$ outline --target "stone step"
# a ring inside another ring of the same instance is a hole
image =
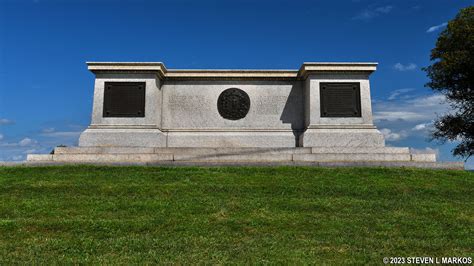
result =
[[[409,154],[410,152],[408,147],[312,147],[310,152],[316,154],[341,153],[350,153],[352,154],[363,153],[380,154],[378,153],[393,154]]]
[[[200,162],[291,162],[294,154],[287,153],[273,154],[218,154],[179,154],[174,154],[174,160],[177,161]]]
[[[191,154],[250,154],[254,153],[269,154],[288,154],[329,153],[402,153],[409,154],[409,149],[405,147],[308,147],[288,148],[284,147],[278,148],[179,148],[141,147],[57,147],[55,150],[55,154],[149,154],[158,153]]]
[[[374,162],[382,161],[387,162],[407,162],[411,161],[416,162],[436,162],[436,155],[432,153],[416,154],[405,153],[403,149],[388,149],[386,153],[348,153],[350,149],[344,150],[345,153],[340,152],[336,153],[322,153],[322,150],[318,150],[319,153],[306,153],[310,150],[300,148],[291,150],[289,149],[279,151],[274,149],[263,150],[261,149],[226,149],[227,153],[223,153],[221,149],[208,149],[180,148],[165,150],[170,153],[136,153],[139,151],[151,151],[146,148],[133,148],[130,153],[119,153],[127,150],[123,148],[117,149],[94,150],[95,148],[68,149],[70,150],[63,149],[58,153],[52,155],[46,154],[29,154],[26,160],[36,162],[46,162],[48,161],[59,162],[131,162],[144,163],[166,161],[199,162],[290,162]],[[100,151],[102,153],[86,153],[86,152]],[[107,153],[113,151],[118,153]]]
[[[60,154],[153,154],[155,149],[156,148],[150,147],[57,147],[53,150],[55,155]]]
[[[292,161],[286,162],[197,162],[175,161],[165,161],[147,162],[143,163],[139,162],[72,162],[46,161],[20,161],[4,162],[0,161],[0,166],[26,166],[31,167],[40,166],[63,165],[79,164],[100,165],[135,165],[158,166],[183,166],[206,167],[244,167],[254,166],[258,167],[265,166],[295,166],[318,167],[408,167],[436,169],[464,170],[464,162],[425,162],[403,161],[395,162],[391,161],[363,162],[296,162]]]
[[[27,154],[27,161],[52,161],[53,159],[53,155],[49,154]]]
[[[185,156],[190,155],[194,156],[197,155],[263,155],[298,154],[307,154],[311,153],[311,148],[292,148],[282,147],[280,148],[155,148],[156,153],[166,152],[170,152],[176,155],[181,155]]]
[[[384,153],[375,154],[367,153],[335,153],[321,154],[315,153],[317,154],[297,154],[293,155],[293,161],[297,162],[301,161],[302,162],[362,162],[391,161],[411,161],[411,157],[410,154]]]
[[[434,153],[417,153],[415,154],[411,154],[411,161],[422,162],[436,162],[436,154]]]
[[[168,161],[173,161],[173,154],[54,154],[52,160],[54,162],[124,162],[124,163],[128,162],[147,163],[151,162]]]
[[[284,147],[278,148],[181,148],[137,147],[56,147],[54,153],[57,154],[155,154],[171,153],[176,154],[190,154],[194,155],[203,154],[225,154],[229,155],[252,154],[288,154],[311,153],[311,148],[288,148]]]

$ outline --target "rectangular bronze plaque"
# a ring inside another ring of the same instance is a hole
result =
[[[145,117],[145,82],[105,82],[104,93],[103,117]]]
[[[360,83],[320,83],[320,95],[321,113],[321,117],[361,117]]]

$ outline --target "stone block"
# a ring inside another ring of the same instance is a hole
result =
[[[28,154],[27,157],[27,161],[52,161],[53,159],[53,155],[49,154]]]
[[[358,162],[365,161],[369,162],[386,161],[410,161],[410,154],[379,154],[349,153],[333,153],[329,154],[294,154],[292,159],[296,162],[300,161],[311,162]]]
[[[228,132],[168,132],[168,147],[228,147],[296,147],[297,138],[292,131],[283,131],[247,132],[245,131],[241,132],[226,131]]]
[[[230,155],[212,154],[208,155],[178,154],[174,154],[174,161],[187,161],[210,162],[286,162],[290,162],[292,159],[292,154],[252,154],[234,155]]]
[[[80,135],[79,142],[79,146],[104,147],[112,147],[116,146],[121,147],[166,147],[166,134],[157,129],[146,129],[124,128],[88,128]]]
[[[306,147],[384,147],[385,143],[383,135],[377,129],[368,129],[344,128],[342,129],[334,128],[332,129],[310,129],[306,130],[300,139],[301,146]]]
[[[374,153],[376,154],[381,153],[390,154],[388,153],[401,154],[409,154],[409,148],[407,147],[312,147],[311,150],[312,153]]]
[[[59,162],[100,162],[115,163],[113,162],[122,163],[128,163],[132,162],[141,163],[155,162],[164,161],[173,161],[173,154],[58,154],[53,156],[53,160]]]
[[[55,154],[147,154],[154,153],[154,147],[57,147],[53,150]]]
[[[419,153],[415,154],[411,154],[411,159],[412,161],[421,162],[436,162],[436,154],[434,153]]]
[[[311,148],[280,147],[260,148],[244,148],[246,147],[234,148],[225,147],[219,148],[181,148],[154,148],[154,153],[172,153],[176,155],[218,155],[216,154],[225,155],[244,155],[248,154],[252,155],[259,154],[288,154],[311,153]]]

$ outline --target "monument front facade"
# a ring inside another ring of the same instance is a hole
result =
[[[362,165],[409,166],[439,168],[463,168],[463,163],[437,162],[435,153],[411,153],[408,147],[386,147],[383,136],[373,124],[371,104],[369,75],[376,70],[377,63],[305,63],[297,70],[186,70],[168,69],[161,63],[90,62],[87,67],[95,74],[94,97],[91,124],[79,137],[79,147],[56,147],[51,154],[29,154],[27,158],[30,163],[114,163],[191,165],[206,164],[259,164],[275,163],[281,165]]]
[[[91,125],[80,137],[79,146],[176,147],[332,147],[336,146],[353,147],[384,147],[383,135],[373,126],[369,76],[376,68],[377,63],[305,63],[297,70],[169,70],[161,63],[138,63],[92,62],[87,65],[95,75],[93,111]]]

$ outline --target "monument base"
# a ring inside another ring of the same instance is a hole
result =
[[[166,134],[155,128],[145,129],[147,128],[88,128],[79,136],[79,146],[92,147],[143,147],[166,147]]]
[[[333,162],[411,162],[436,163],[435,153],[417,154],[411,154],[408,148],[388,147],[346,147],[337,148],[333,147],[293,148],[286,147],[272,148],[188,148],[154,147],[56,147],[53,154],[42,155],[28,154],[28,161],[41,162],[86,163],[145,163],[178,162],[189,163],[198,162],[221,163],[265,163],[269,162],[286,164],[291,163],[301,163],[308,164]]]
[[[298,136],[299,134],[290,130],[286,131],[253,131],[227,131],[223,132],[215,131],[178,131],[168,132],[168,147],[185,147],[202,148],[217,147],[221,148],[228,147],[234,148],[257,147],[265,148],[274,147],[296,147],[298,142]]]
[[[370,128],[358,128],[350,127],[348,128],[310,128],[306,130],[300,139],[300,146],[307,147],[338,147],[336,148],[345,147],[385,147],[385,141],[381,132],[374,127]]]

